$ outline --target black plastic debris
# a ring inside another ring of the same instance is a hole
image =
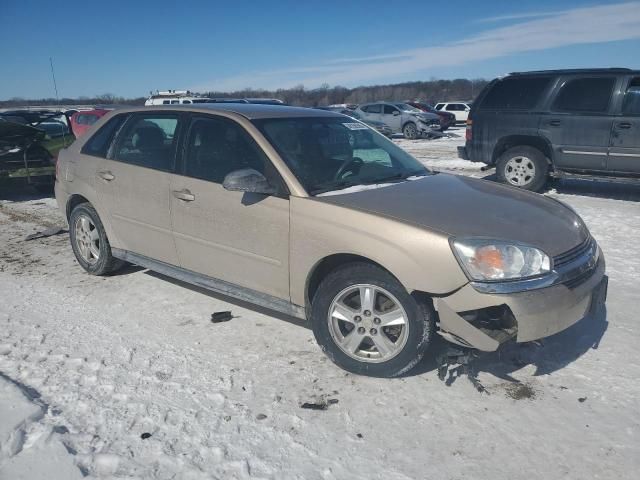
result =
[[[48,237],[58,235],[64,233],[68,231],[60,227],[51,227],[42,231],[31,234],[25,237],[25,241],[28,241],[36,239]]]
[[[301,405],[301,408],[305,409],[316,410],[327,410],[329,406],[338,403],[338,399],[324,399],[314,402],[306,402]]]
[[[211,322],[214,323],[219,323],[226,322],[234,318],[231,311],[221,311],[219,312],[214,312],[211,316]]]
[[[458,377],[466,376],[478,392],[483,393],[489,393],[477,378],[477,373],[474,368],[473,362],[474,354],[472,350],[450,346],[445,353],[437,357],[438,369],[438,378],[442,381],[444,381],[446,386],[451,386]]]
[[[581,397],[579,399],[578,397],[578,401],[581,403],[584,403],[587,399],[587,397]]]
[[[150,438],[152,435],[151,433],[146,432],[141,434],[141,439],[145,440],[146,439]]]
[[[261,413],[256,416],[257,421],[258,420],[263,420],[267,418],[267,415],[262,413]]]

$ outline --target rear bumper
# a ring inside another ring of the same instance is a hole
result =
[[[605,274],[605,261],[601,251],[598,263],[589,275],[581,279],[578,285],[568,282],[534,290],[507,294],[487,294],[478,291],[469,283],[450,296],[436,299],[436,307],[438,311],[440,324],[440,334],[451,342],[485,351],[494,351],[503,343],[514,339],[518,342],[526,342],[547,337],[566,329],[586,317],[596,305],[605,301],[608,280]]]

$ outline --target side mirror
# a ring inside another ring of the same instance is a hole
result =
[[[393,116],[399,116],[400,114],[401,113],[397,110],[394,110],[393,112]]]
[[[226,190],[233,191],[237,191],[270,195],[277,193],[276,190],[260,172],[250,168],[235,170],[226,175],[223,182],[223,186]]]

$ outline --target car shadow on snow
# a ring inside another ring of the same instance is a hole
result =
[[[236,306],[245,309],[282,320],[300,327],[311,329],[310,323],[304,320],[270,309],[259,306],[255,304],[214,292],[203,287],[200,287],[147,269],[144,273],[151,276],[173,284],[210,297]]]
[[[511,382],[520,382],[511,376],[515,372],[529,365],[535,366],[534,376],[551,374],[574,362],[590,350],[599,348],[600,342],[608,327],[606,305],[601,305],[575,324],[565,330],[554,335],[536,342],[520,343],[511,342],[504,345],[495,352],[476,352],[469,364],[473,377],[482,372],[488,373],[498,378]],[[421,363],[404,376],[412,376],[424,374],[438,369],[439,365],[437,359],[445,354],[452,346],[438,336]],[[455,382],[454,377],[447,385]]]
[[[555,193],[561,195],[568,195],[611,199],[618,200],[640,202],[640,179],[637,185],[618,183],[596,180],[558,179],[550,179],[545,188],[541,193]],[[497,175],[494,171],[478,178],[498,183]]]

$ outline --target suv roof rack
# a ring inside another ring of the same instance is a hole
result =
[[[512,72],[508,75],[519,75],[542,74],[574,74],[597,73],[633,73],[640,72],[639,70],[633,70],[629,68],[617,67],[612,67],[608,68],[595,68],[573,69],[561,69],[543,70],[519,72]]]

